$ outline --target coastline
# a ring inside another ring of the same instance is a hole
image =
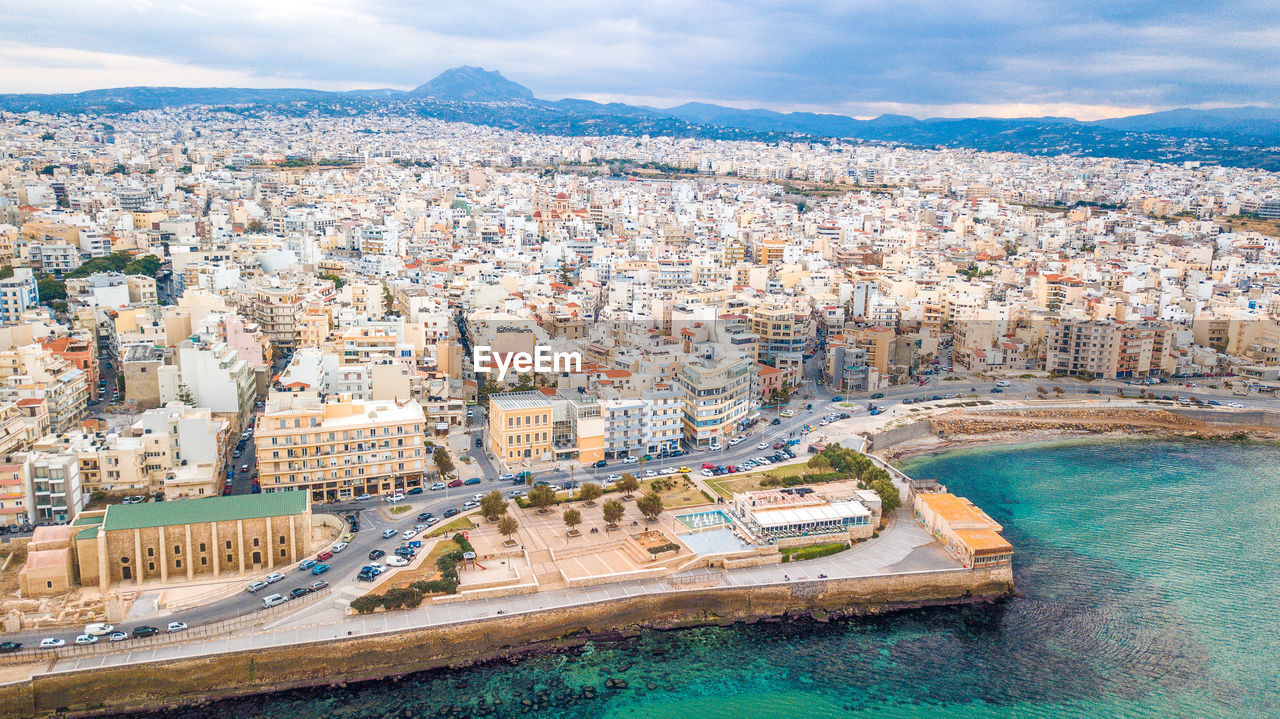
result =
[[[677,591],[659,595],[613,599],[593,604],[466,621],[420,629],[260,649],[39,674],[26,681],[0,686],[0,717],[73,716],[108,715],[132,711],[155,711],[174,706],[199,706],[215,700],[305,687],[341,685],[442,668],[459,668],[492,661],[514,661],[521,656],[571,647],[595,637],[619,636],[641,631],[790,620],[825,622],[929,606],[998,601],[1015,593],[1011,566],[986,569],[936,570],[840,579],[806,580],[759,586]]]

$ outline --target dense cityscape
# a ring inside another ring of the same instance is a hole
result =
[[[493,664],[580,634],[579,651],[661,629],[803,619],[817,625],[858,620],[962,622],[947,612],[1019,613],[1044,585],[1046,542],[991,484],[1027,479],[971,477],[1025,464],[1096,489],[1130,463],[1146,478],[1165,471],[1119,455],[1090,470],[1109,446],[1085,435],[1148,441],[1233,440],[1245,454],[1280,436],[1280,174],[1255,168],[1063,154],[1033,155],[789,134],[749,139],[637,134],[552,134],[364,109],[355,116],[227,104],[101,113],[0,112],[0,689],[21,697],[4,716],[132,711],[428,670],[498,676]],[[499,707],[501,691],[411,707],[447,716],[595,716],[603,701],[634,689],[621,669],[601,669],[599,685],[538,684]],[[129,696],[103,688],[142,666],[152,682]],[[1206,443],[1232,473],[1255,471],[1253,457]],[[1038,454],[1029,440],[1080,439],[1081,444]],[[1217,705],[1201,696],[1141,716]],[[1034,462],[1087,447],[1057,469]],[[1264,691],[1224,714],[1270,704]],[[678,691],[651,678],[644,692]]]

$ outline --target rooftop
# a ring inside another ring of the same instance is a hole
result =
[[[108,531],[251,519],[299,514],[305,511],[308,505],[306,492],[286,491],[279,492],[157,502],[128,505],[121,504],[108,506],[103,527]]]

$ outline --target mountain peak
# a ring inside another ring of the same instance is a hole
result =
[[[465,65],[446,70],[428,82],[412,90],[410,94],[452,100],[475,101],[530,101],[534,99],[531,90],[506,78],[499,71],[489,71],[479,67]]]

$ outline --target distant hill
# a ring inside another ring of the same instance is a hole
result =
[[[901,115],[883,115],[868,121],[836,114],[734,108],[693,102],[666,109],[568,98],[551,101],[537,99],[529,89],[496,72],[468,65],[447,70],[411,91],[377,89],[336,92],[302,89],[127,87],[68,94],[0,94],[0,111],[109,114],[168,107],[215,106],[243,112],[277,112],[295,115],[311,113],[349,115],[375,111],[430,117],[537,133],[574,135],[641,134],[762,140],[838,138],[1045,155],[1105,156],[1175,162],[1194,160],[1216,165],[1245,166],[1280,171],[1280,110],[1258,107],[1201,110],[1181,109],[1090,122],[1058,117],[1018,118],[917,118]]]
[[[527,88],[506,78],[499,71],[489,71],[473,66],[462,66],[444,71],[428,82],[413,89],[409,94],[416,96],[461,101],[486,102],[517,101],[533,102],[534,98],[533,93]]]

